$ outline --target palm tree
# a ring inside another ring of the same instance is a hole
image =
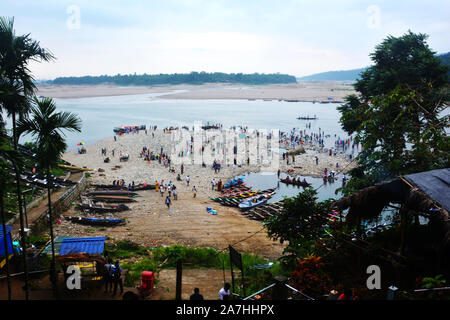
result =
[[[49,214],[49,221],[52,255],[52,259],[50,271],[54,293],[56,294],[56,279],[54,242],[51,199],[51,188],[52,184],[51,175],[51,169],[57,166],[58,161],[66,149],[67,145],[63,136],[62,137],[63,130],[74,131],[81,132],[81,119],[74,114],[67,112],[56,112],[56,106],[54,102],[51,98],[44,98],[40,99],[34,98],[33,105],[30,110],[31,118],[25,117],[18,121],[17,129],[19,134],[31,134],[35,139],[37,146],[37,156],[39,163],[39,167],[44,169],[46,174],[47,180],[48,206]]]
[[[36,88],[33,81],[34,79],[28,67],[29,61],[49,61],[55,58],[48,50],[41,48],[38,42],[30,38],[29,34],[17,36],[14,30],[14,19],[10,18],[0,17],[0,77],[2,84],[8,87],[9,94],[0,93],[0,105],[2,109],[7,111],[8,116],[12,116],[13,134],[13,146],[16,151],[20,135],[17,132],[17,125],[16,116],[20,119],[27,114],[29,108],[28,97],[32,96]],[[20,187],[20,167],[14,166],[16,177],[16,184],[18,203],[20,221],[22,253],[25,278],[25,299],[29,300],[28,275],[28,271],[25,252],[26,244],[24,230],[24,222],[22,204],[22,193]]]

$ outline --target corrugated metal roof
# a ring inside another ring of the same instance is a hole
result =
[[[60,255],[63,255],[73,253],[102,254],[104,249],[104,244],[106,237],[92,237],[90,238],[76,238],[64,239],[61,245]]]
[[[72,237],[68,236],[58,236],[55,238],[54,239],[55,255],[58,255],[60,251],[62,243],[64,239],[69,239]],[[42,252],[42,253],[47,254],[51,254],[52,252],[51,247],[51,243],[46,246],[46,247]]]
[[[405,175],[404,178],[415,185],[419,188],[448,211],[450,211],[450,168],[435,170],[413,174]]]

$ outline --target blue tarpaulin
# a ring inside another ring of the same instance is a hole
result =
[[[6,225],[7,241],[8,255],[13,253],[13,249],[11,235],[10,233],[13,228],[14,227]],[[0,224],[0,256],[5,256],[5,250],[3,232],[3,224]]]
[[[72,238],[64,239],[61,245],[60,255],[64,255],[74,253],[85,253],[93,255],[96,254],[102,254],[104,250],[104,244],[106,237],[92,237],[90,238]]]

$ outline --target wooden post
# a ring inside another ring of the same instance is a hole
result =
[[[176,300],[181,300],[182,281],[182,261],[181,259],[177,261],[176,278]]]
[[[230,256],[230,268],[231,272],[232,286],[232,293],[234,293],[235,292],[234,279],[233,267],[233,263],[231,258],[231,254]]]

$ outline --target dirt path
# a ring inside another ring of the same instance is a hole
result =
[[[27,214],[28,224],[29,226],[45,212],[48,208],[48,202],[47,198],[43,198],[36,207],[34,207],[29,210],[27,210]],[[66,188],[64,188],[52,193],[51,196],[52,206],[58,200],[60,196],[66,192]],[[14,222],[13,227],[14,227],[13,232],[18,232],[20,228],[20,220],[19,218]],[[24,223],[26,226],[25,222],[24,220]]]

